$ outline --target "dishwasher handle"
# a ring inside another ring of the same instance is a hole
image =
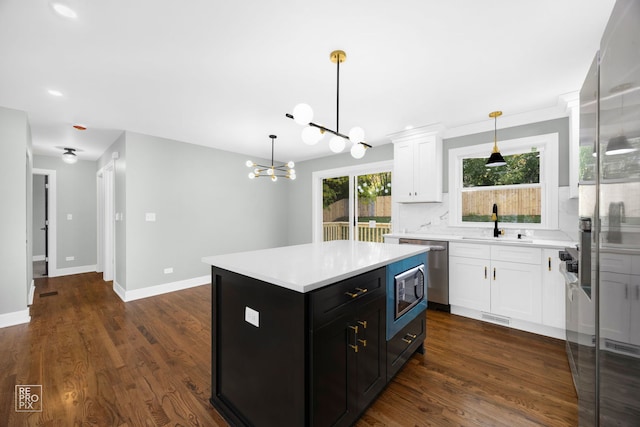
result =
[[[444,251],[446,248],[443,246],[438,246],[426,245],[429,249],[429,251]]]

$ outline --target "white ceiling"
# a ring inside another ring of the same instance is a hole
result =
[[[276,160],[301,160],[329,155],[328,138],[313,148],[300,142],[300,126],[284,116],[300,101],[311,105],[316,113],[313,121],[335,129],[336,109],[336,66],[328,60],[331,50],[346,50],[348,60],[341,66],[340,130],[344,133],[357,124],[365,129],[367,142],[375,146],[389,142],[387,135],[403,130],[407,125],[420,126],[438,122],[450,127],[488,120],[487,113],[500,108],[506,116],[555,106],[560,95],[580,89],[615,1],[611,0],[459,0],[453,1],[431,0],[218,1],[206,0],[60,0],[76,9],[78,16],[75,20],[57,16],[47,0],[0,0],[0,105],[28,112],[35,154],[59,155],[65,146],[77,148],[81,159],[96,159],[125,130],[214,147],[258,157],[270,157],[270,134],[276,134]],[[82,133],[71,128],[77,122],[89,128]],[[62,97],[49,96],[47,89],[60,90]]]

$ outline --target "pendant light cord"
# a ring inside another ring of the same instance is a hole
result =
[[[337,86],[336,107],[336,132],[340,133],[339,132],[339,98],[340,88],[339,90],[340,82],[340,69],[341,55],[339,54],[338,53],[336,62],[337,66]]]

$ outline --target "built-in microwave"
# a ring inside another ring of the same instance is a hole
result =
[[[395,293],[394,304],[394,319],[398,319],[424,299],[424,265],[420,265],[396,275],[394,278],[394,289]]]

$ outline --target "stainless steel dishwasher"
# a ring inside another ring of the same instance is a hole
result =
[[[427,292],[428,308],[433,309],[450,312],[449,295],[448,254],[448,241],[440,241],[404,238],[399,238],[399,244],[406,244],[424,245],[430,247],[427,258]]]

